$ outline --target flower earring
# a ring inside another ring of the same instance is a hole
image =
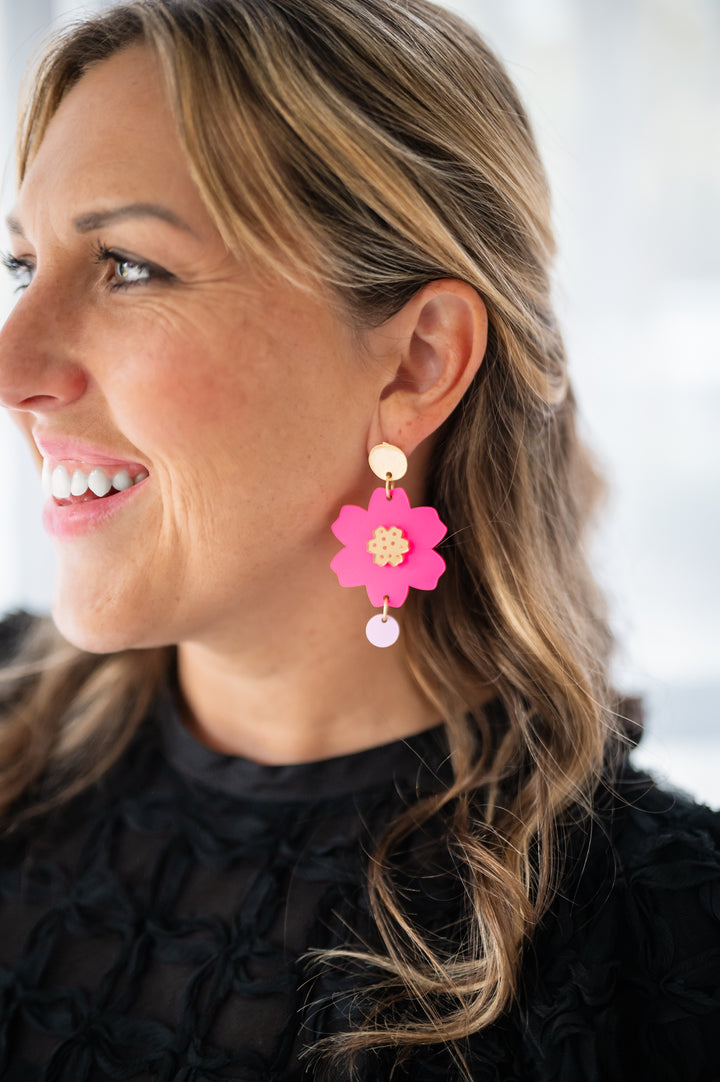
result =
[[[371,603],[383,609],[367,622],[366,637],[374,646],[387,647],[396,642],[400,631],[397,621],[388,614],[389,607],[399,607],[405,602],[410,587],[427,590],[433,590],[446,567],[444,559],[433,549],[448,532],[435,509],[427,506],[411,507],[406,491],[394,486],[407,472],[407,458],[400,448],[384,442],[371,449],[368,460],[373,473],[386,483],[373,492],[367,510],[356,505],[344,505],[331,529],[344,546],[330,564],[342,587],[365,586]]]

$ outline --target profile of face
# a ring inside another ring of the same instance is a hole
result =
[[[11,221],[11,243],[21,290],[0,337],[0,395],[63,490],[63,466],[82,490],[84,476],[120,478],[108,495],[47,499],[45,523],[59,552],[54,614],[61,629],[76,644],[98,651],[200,639],[211,630],[238,625],[239,617],[282,611],[281,600],[313,606],[326,588],[338,591],[328,564],[338,546],[328,527],[347,494],[364,493],[369,423],[388,373],[327,296],[263,277],[228,251],[191,178],[153,53],[138,44],[91,69],[62,101],[25,176]]]
[[[368,449],[386,439],[413,454],[407,490],[416,503],[423,491],[430,436],[457,405],[483,358],[487,327],[485,307],[473,287],[451,279],[428,282],[388,321],[361,331],[336,296],[307,279],[296,285],[229,250],[192,177],[155,52],[140,42],[93,66],[63,98],[28,166],[9,223],[19,299],[0,333],[0,402],[11,410],[54,486],[43,518],[59,554],[52,614],[68,640],[98,652],[178,643],[231,644],[236,652],[276,638],[289,622],[305,639],[332,644],[342,623],[359,630],[374,610],[363,591],[342,591],[329,565],[339,546],[329,528],[343,503],[366,503],[377,482],[367,465]]]

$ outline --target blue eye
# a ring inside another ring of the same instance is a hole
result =
[[[155,264],[134,259],[124,254],[107,248],[103,245],[98,244],[95,250],[95,258],[97,263],[108,263],[113,265],[113,275],[110,285],[112,289],[125,289],[143,285],[152,282],[172,282],[176,276]],[[7,252],[0,256],[0,262],[6,269],[15,283],[15,292],[21,292],[28,288],[35,275],[34,263],[26,259],[18,259]]]
[[[9,273],[15,284],[15,292],[24,290],[31,284],[34,274],[34,265],[25,259],[17,259],[8,253],[4,253],[0,258],[0,261]]]
[[[151,282],[172,282],[176,276],[153,263],[147,262],[136,259],[127,254],[109,248],[99,242],[95,248],[95,262],[111,264],[113,271],[110,288],[115,290],[126,289],[144,285]]]
[[[117,284],[127,285],[147,281],[152,277],[152,273],[151,269],[148,265],[136,262],[126,259],[115,260],[115,279]]]

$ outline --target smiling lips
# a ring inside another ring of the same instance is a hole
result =
[[[55,463],[46,458],[43,462],[42,481],[44,491],[61,506],[76,503],[83,503],[107,497],[126,490],[149,477],[148,471],[141,467],[135,467],[129,464],[127,468],[91,466],[71,461]]]

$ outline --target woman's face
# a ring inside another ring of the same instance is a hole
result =
[[[123,491],[98,498],[47,499],[45,521],[59,554],[54,615],[65,635],[83,647],[100,651],[202,638],[277,604],[339,588],[327,564],[338,547],[328,527],[342,502],[365,486],[368,429],[386,374],[361,351],[355,334],[323,296],[264,280],[228,253],[194,185],[182,152],[152,53],[138,45],[98,65],[68,94],[55,115],[24,180],[11,221],[11,245],[23,289],[0,337],[0,397],[38,449],[62,492],[63,466],[82,490],[84,476],[140,480]]]

